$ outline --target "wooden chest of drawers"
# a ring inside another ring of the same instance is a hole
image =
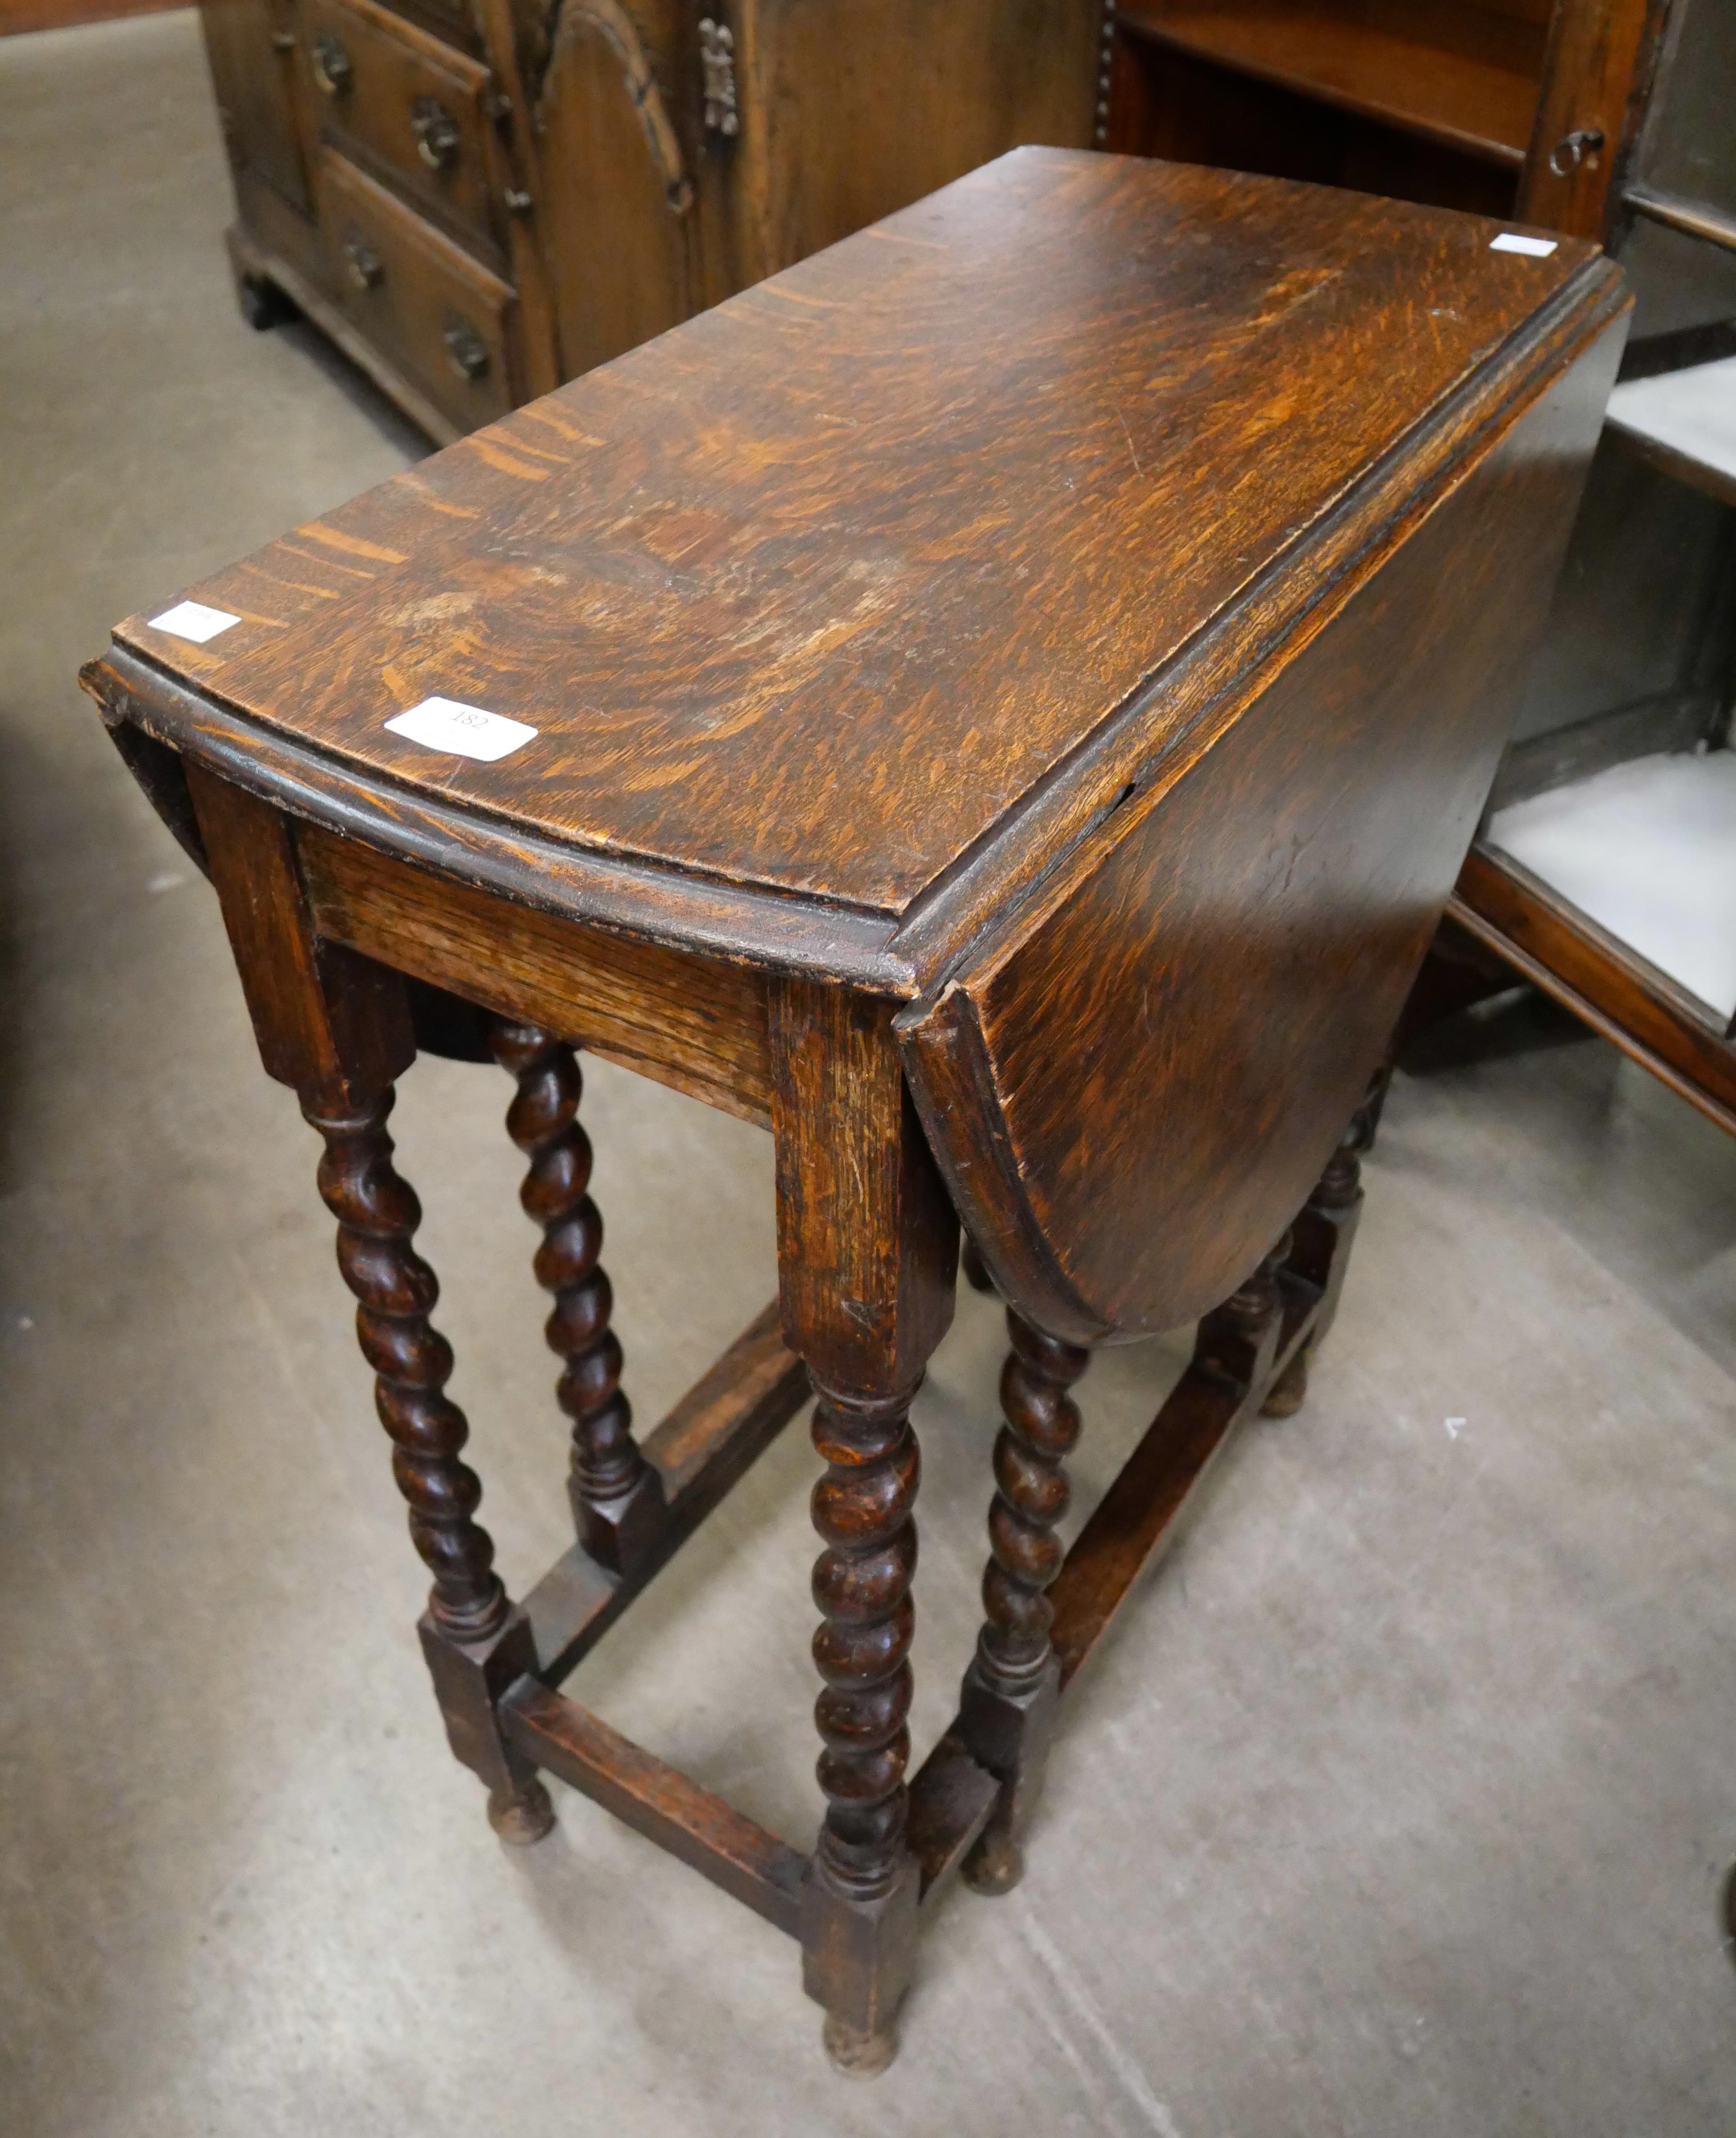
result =
[[[904,204],[1015,144],[1085,145],[1091,138],[1102,0],[564,0],[551,11],[501,0],[203,0],[206,39],[240,207],[230,247],[248,317],[267,326],[299,308],[326,329],[429,434],[443,441],[482,424]]]

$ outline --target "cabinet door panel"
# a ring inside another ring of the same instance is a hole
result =
[[[264,179],[303,214],[311,213],[311,197],[297,120],[295,60],[296,40],[289,7],[279,0],[202,0],[202,23],[223,131],[232,168]]]
[[[699,306],[698,233],[687,154],[677,129],[673,85],[682,54],[674,6],[625,7],[618,0],[567,0],[556,21],[539,105],[544,194],[540,217],[552,276],[564,376],[575,376],[680,323]]]
[[[774,272],[888,214],[1018,145],[1091,146],[1102,0],[727,0],[741,68],[741,134],[735,182],[741,256],[757,276]]]

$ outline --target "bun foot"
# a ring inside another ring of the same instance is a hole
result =
[[[965,1883],[980,1896],[997,1896],[1012,1891],[1021,1881],[1025,1869],[1022,1845],[1010,1835],[986,1833],[966,1859],[960,1873]]]
[[[848,2077],[866,2079],[876,2077],[888,2068],[896,2056],[899,2042],[895,2025],[869,2032],[862,2032],[829,2014],[824,2023],[823,2042],[829,2062],[837,2071]]]
[[[1308,1353],[1306,1345],[1298,1350],[1272,1385],[1260,1407],[1260,1415],[1280,1419],[1294,1415],[1302,1408],[1307,1395],[1308,1374]]]
[[[298,307],[276,285],[263,276],[237,276],[236,286],[237,300],[245,322],[256,331],[267,331],[300,318]]]
[[[514,1847],[531,1847],[545,1836],[555,1824],[555,1813],[547,1790],[540,1780],[534,1779],[522,1789],[511,1793],[501,1790],[490,1792],[487,1816],[495,1833],[502,1842]]]

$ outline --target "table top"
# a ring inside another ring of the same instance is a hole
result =
[[[1044,866],[1044,843],[1019,830],[1136,710],[1148,754],[1199,705],[1167,682],[1205,632],[1293,572],[1352,505],[1541,323],[1582,305],[1587,278],[1610,273],[1591,245],[1563,238],[1545,256],[1491,248],[1502,225],[1328,189],[1142,160],[1029,149],[1015,154],[546,398],[187,591],[236,621],[200,645],[134,617],[115,632],[134,678],[164,673],[249,730],[260,763],[291,746],[322,780],[464,819],[472,848],[517,840],[819,907],[883,940],[1002,844],[1024,856],[996,896]],[[492,762],[429,747],[386,724],[431,696],[487,710],[535,731]]]

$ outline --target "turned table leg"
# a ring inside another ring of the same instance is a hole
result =
[[[1318,1183],[1295,1221],[1288,1260],[1290,1268],[1322,1291],[1322,1303],[1307,1342],[1300,1345],[1260,1406],[1264,1415],[1279,1418],[1296,1414],[1305,1400],[1312,1359],[1334,1320],[1364,1198],[1361,1183],[1361,1159],[1372,1142],[1387,1087],[1385,1067],[1376,1076]]]
[[[905,1846],[912,1672],[908,1659],[915,1621],[910,1589],[917,1554],[914,1511],[921,1462],[908,1418],[909,1394],[875,1402],[821,1389],[814,1413],[813,1443],[828,1467],[812,1495],[813,1523],[824,1545],[813,1569],[813,1595],[823,1615],[812,1647],[824,1687],[815,1705],[815,1723],[824,1746],[816,1772],[828,1802],[812,1864],[809,1916],[840,1970],[863,1977],[859,1994],[829,2010],[824,2039],[834,2063],[863,2076],[884,2067],[896,2048],[889,2022],[913,1959],[917,1868]]]
[[[827,1467],[814,1489],[811,1511],[822,1548],[813,1572],[813,1596],[823,1616],[812,1648],[823,1684],[815,1708],[825,1813],[801,1891],[804,1988],[825,2009],[824,2046],[839,2069],[863,2077],[883,2068],[896,2052],[896,2017],[914,1967],[921,1871],[907,1843],[908,1735],[918,1452],[907,1414],[927,1359],[951,1320],[958,1228],[906,1092],[891,1023],[892,1004],[800,984],[776,983],[770,998],[781,1315],[787,1343],[804,1359],[818,1394],[813,1440]]]
[[[1080,1413],[1068,1391],[1089,1364],[1088,1350],[1046,1335],[1010,1308],[1006,1318],[1012,1348],[1001,1377],[1000,1396],[1005,1421],[993,1452],[996,1490],[988,1520],[991,1552],[981,1585],[986,1618],[962,1686],[960,1732],[972,1755],[1002,1785],[994,1816],[962,1869],[965,1880],[980,1893],[1000,1894],[1015,1886],[1023,1872],[1022,1844],[1040,1789],[1059,1695],[1059,1667],[1049,1638],[1054,1613],[1045,1593],[1060,1569],[1064,1554],[1055,1527],[1066,1511],[1071,1491],[1063,1464],[1080,1435]]]
[[[573,1047],[535,1026],[501,1020],[490,1031],[495,1059],[515,1076],[519,1090],[507,1112],[507,1133],[531,1162],[521,1190],[521,1203],[545,1233],[534,1264],[537,1281],[555,1300],[545,1330],[549,1345],[565,1363],[556,1391],[560,1408],[571,1421],[569,1492],[580,1543],[592,1558],[615,1572],[630,1573],[655,1550],[665,1525],[666,1507],[660,1480],[633,1438],[629,1403],[620,1386],[623,1360],[619,1342],[610,1325],[613,1291],[599,1262],[604,1222],[587,1190],[592,1169],[592,1147],[578,1119],[583,1083]]]
[[[481,1482],[460,1457],[469,1432],[463,1413],[443,1392],[453,1365],[451,1346],[428,1320],[439,1294],[435,1272],[411,1245],[421,1214],[417,1196],[392,1164],[393,1144],[385,1125],[394,1097],[389,1087],[373,1103],[333,1112],[310,1104],[303,1110],[325,1141],[318,1174],[320,1193],[338,1223],[337,1257],[345,1281],[358,1301],[356,1324],[361,1350],[375,1374],[376,1411],[394,1444],[394,1476],[408,1506],[411,1537],[433,1578],[422,1637],[455,1754],[488,1784],[490,1821],[504,1840],[520,1844],[538,1840],[555,1822],[550,1801],[533,1767],[503,1741],[494,1721],[493,1702],[515,1678],[535,1667],[528,1627],[493,1569],[493,1540],[476,1520]]]
[[[474,1519],[481,1487],[460,1457],[468,1426],[443,1390],[452,1366],[451,1350],[428,1322],[438,1292],[434,1274],[410,1244],[421,1213],[413,1193],[393,1168],[386,1127],[395,1077],[415,1059],[415,1044],[402,979],[394,972],[317,935],[307,906],[290,820],[193,761],[184,773],[266,1072],[297,1091],[304,1112],[325,1138],[320,1190],[338,1222],[340,1267],[358,1302],[358,1335],[376,1375],[377,1409],[395,1444],[394,1474],[410,1511],[410,1532],[434,1582],[418,1631],[454,1754],[486,1783],[495,1828],[508,1841],[533,1841],[549,1828],[553,1812],[533,1766],[503,1740],[496,1705],[511,1685],[536,1665],[530,1626],[492,1570],[493,1543]]]

